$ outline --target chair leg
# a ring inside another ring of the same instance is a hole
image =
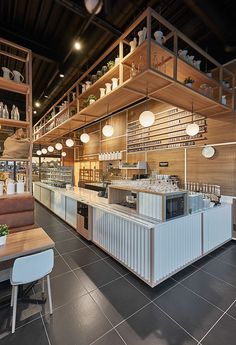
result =
[[[11,299],[10,306],[12,307],[13,306],[13,302],[14,290],[14,286],[12,285]]]
[[[12,333],[16,332],[15,331],[16,318],[17,302],[18,286],[14,286],[13,301],[13,310],[12,325]]]
[[[50,314],[54,313],[53,312],[52,309],[52,303],[51,288],[50,281],[50,277],[51,276],[47,275],[47,284],[48,292],[49,306]]]

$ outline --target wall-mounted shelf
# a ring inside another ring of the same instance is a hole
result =
[[[9,127],[13,127],[24,128],[28,127],[30,123],[28,122],[30,121],[23,121],[10,119],[0,118],[0,125]]]
[[[0,77],[0,88],[5,90],[22,94],[23,94],[27,95],[25,94],[29,93],[30,89],[30,87],[28,84],[22,83],[17,83],[11,80],[5,79],[7,78]]]

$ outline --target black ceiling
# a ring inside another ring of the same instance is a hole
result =
[[[207,0],[162,0],[158,1],[128,0],[120,0],[116,1],[106,0],[101,13],[91,19],[90,14],[86,11],[83,0],[0,0],[0,36],[31,49],[33,53],[33,101],[40,99],[42,105],[37,115],[34,115],[34,120],[38,119],[72,84],[106,49],[111,43],[115,41],[148,5],[153,8],[220,62],[224,63],[236,57],[236,7],[235,0],[221,1]],[[82,50],[78,52],[73,49],[73,42],[79,37],[82,44]],[[59,72],[66,74],[63,79],[59,77]],[[47,94],[50,98],[44,98]]]

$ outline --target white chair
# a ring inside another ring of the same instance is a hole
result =
[[[50,279],[49,275],[53,269],[54,263],[54,253],[52,249],[50,249],[39,253],[26,256],[16,259],[13,266],[10,279],[12,287],[11,304],[13,307],[12,330],[12,334],[15,332],[16,316],[17,302],[18,286],[20,285],[30,283],[42,279],[42,289],[44,293],[44,277],[47,276],[47,284],[48,292],[49,306],[50,314],[52,314],[52,303],[51,292]]]

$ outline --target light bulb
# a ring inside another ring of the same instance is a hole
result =
[[[47,149],[45,148],[44,148],[41,150],[42,154],[46,154],[47,153]]]
[[[143,111],[140,115],[139,117],[139,121],[142,126],[145,127],[149,127],[154,124],[155,118],[155,114],[154,116],[153,112],[149,111]]]
[[[38,107],[40,107],[40,102],[36,101],[38,102],[35,102],[35,106]]]
[[[41,150],[37,150],[36,153],[38,156],[41,156],[42,154]]]
[[[61,154],[63,158],[64,157],[66,156],[66,152],[63,151]]]
[[[59,76],[60,78],[64,78],[64,74],[62,73],[60,73]]]
[[[54,147],[52,146],[48,146],[47,150],[49,151],[47,152],[53,152],[54,151]]]
[[[99,2],[99,0],[86,0],[84,1],[85,5],[86,8],[89,13],[93,14],[95,9],[97,6]],[[100,4],[97,9],[95,13],[96,14],[97,14],[101,11],[103,3],[103,1],[100,1]]]
[[[74,141],[70,138],[68,139],[67,139],[65,143],[67,147],[72,147],[74,145]]]
[[[198,124],[194,123],[190,123],[192,124],[188,124],[186,128],[186,133],[190,136],[194,136],[199,133],[199,128]]]
[[[56,143],[55,147],[57,151],[58,149],[58,151],[62,150],[63,147],[61,143]]]
[[[74,44],[74,48],[77,50],[80,50],[81,49],[81,45],[80,42],[76,41]]]
[[[102,131],[103,135],[107,137],[109,137],[113,135],[114,130],[112,125],[110,125],[106,124],[103,128]]]
[[[81,142],[86,143],[88,143],[90,139],[90,137],[87,133],[83,133],[80,137]]]

